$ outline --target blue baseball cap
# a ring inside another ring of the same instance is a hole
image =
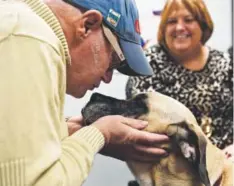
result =
[[[124,74],[133,76],[136,75],[143,75],[147,76],[153,74],[153,71],[145,55],[141,45],[141,40],[140,31],[138,10],[136,4],[134,0],[69,0],[67,1],[75,6],[82,7],[89,10],[91,9],[98,10],[102,14],[104,23],[114,34],[118,36],[119,44],[123,52],[125,58],[124,65],[121,65],[117,70]]]

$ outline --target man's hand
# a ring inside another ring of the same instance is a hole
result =
[[[155,161],[156,159],[167,155],[167,153],[165,150],[155,147],[159,144],[169,141],[169,138],[165,135],[150,133],[145,131],[141,131],[148,125],[145,121],[122,117],[123,116],[106,116],[99,119],[91,125],[97,127],[101,131],[105,138],[105,142],[106,142],[105,146],[101,152],[104,155],[110,156],[124,161],[129,160],[136,160],[146,162]]]
[[[67,122],[68,128],[69,137],[71,135],[78,130],[83,127],[83,120],[82,116],[71,116],[73,117],[69,117],[66,122]]]
[[[163,157],[167,156],[169,154],[164,150],[159,148],[147,146],[144,146],[144,147],[140,149],[134,148],[138,145],[117,144],[119,145],[113,144],[109,144],[109,145],[104,147],[101,151],[100,154],[107,156],[109,156],[123,161],[132,160],[143,162],[154,162],[158,160]]]

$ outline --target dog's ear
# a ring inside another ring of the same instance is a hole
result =
[[[193,125],[185,121],[181,121],[183,122],[175,123],[171,124],[168,126],[167,135],[171,137],[174,142],[178,145],[183,155],[188,161],[192,163],[193,166],[198,173],[201,180],[204,184],[206,186],[210,186],[210,182],[206,166],[206,150],[207,142],[205,137],[201,130],[197,130]]]

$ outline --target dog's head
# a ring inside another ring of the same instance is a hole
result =
[[[171,137],[171,141],[179,147],[181,153],[191,164],[195,169],[199,176],[201,180],[206,186],[210,185],[208,174],[206,168],[206,140],[205,136],[199,126],[197,125],[196,120],[192,113],[182,104],[175,100],[167,96],[163,95],[159,93],[143,93],[137,95],[131,99],[127,100],[121,100],[111,97],[96,93],[94,93],[91,97],[90,101],[87,104],[82,110],[82,114],[87,125],[92,123],[101,117],[109,115],[120,115],[128,117],[141,119],[149,121],[149,126],[145,129],[148,131],[158,133],[162,133],[166,134]]]

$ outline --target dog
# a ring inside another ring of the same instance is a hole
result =
[[[165,134],[170,137],[170,142],[167,144],[162,144],[160,147],[169,151],[170,152],[168,156],[159,160],[153,164],[134,161],[128,161],[127,164],[140,186],[233,186],[233,164],[227,159],[225,157],[223,152],[211,143],[207,136],[203,132],[190,110],[181,103],[172,98],[156,92],[151,92],[149,93],[141,93],[128,100],[122,100],[96,93],[92,95],[89,101],[82,110],[83,117],[86,124],[90,124],[92,123],[101,117],[109,115],[119,115],[148,121],[149,125],[144,130],[151,132]]]

